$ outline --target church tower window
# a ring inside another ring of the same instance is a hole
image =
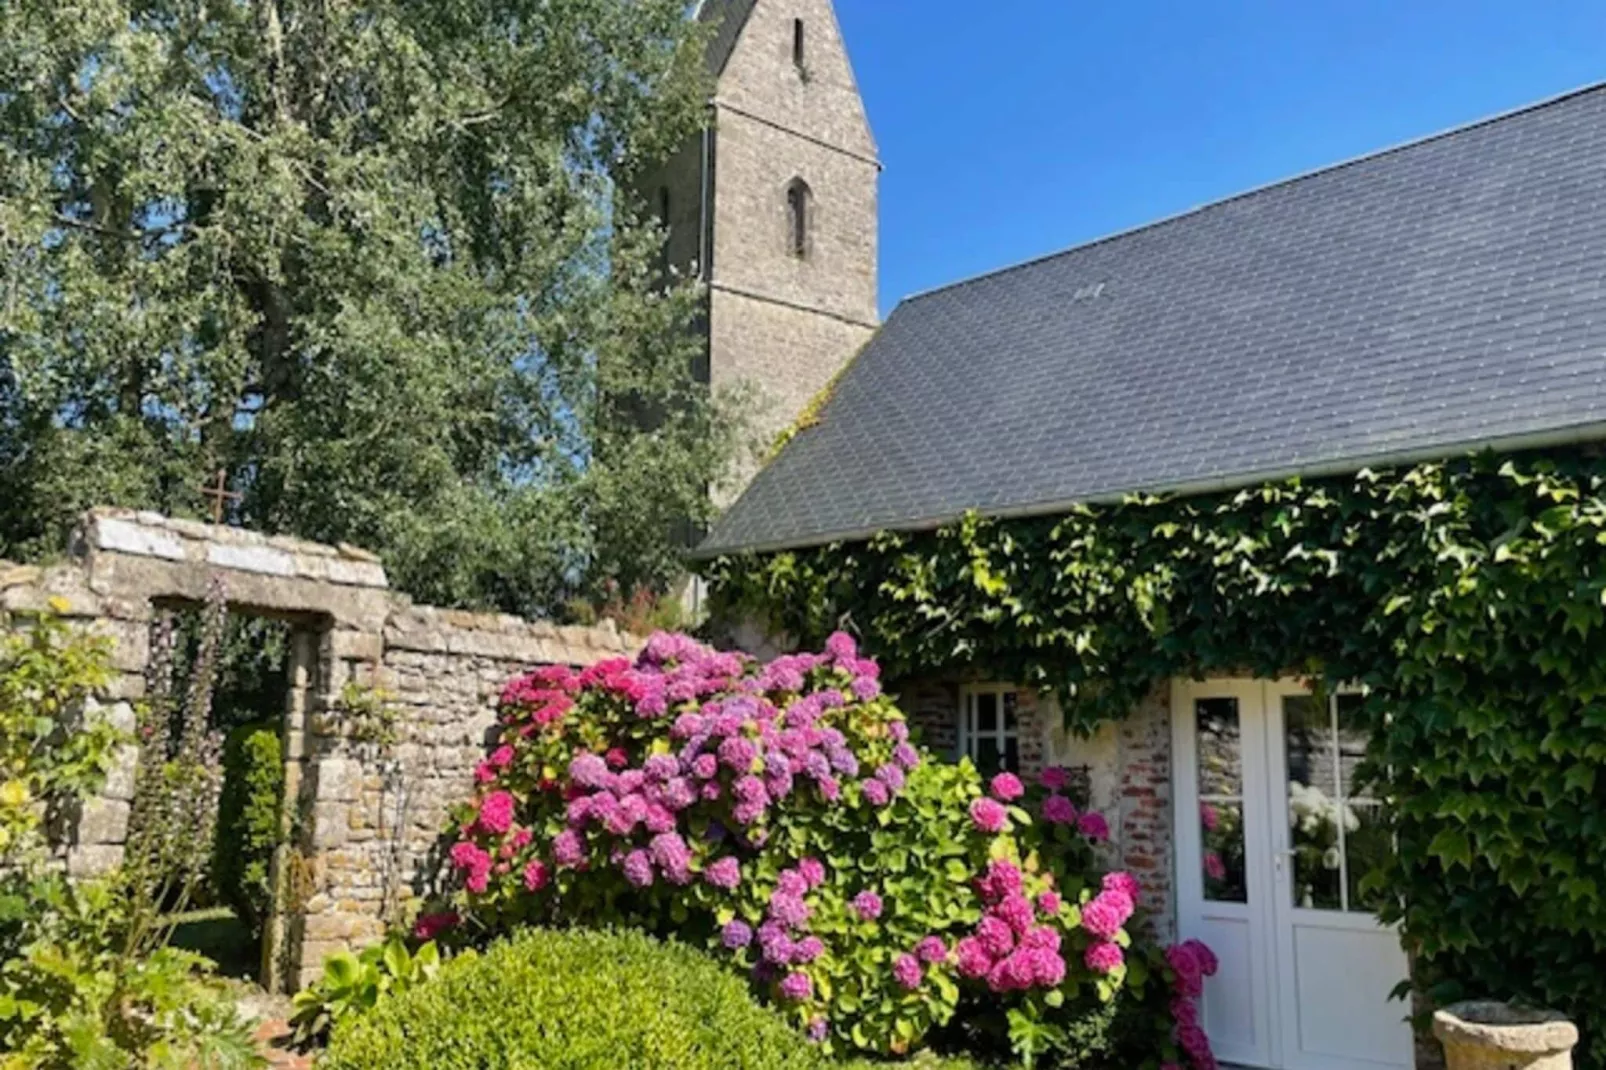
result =
[[[801,178],[796,178],[788,185],[787,192],[788,245],[790,254],[800,259],[806,258],[810,251],[810,217],[812,206],[812,192],[808,184]]]
[[[792,54],[794,66],[806,78],[807,74],[806,61],[805,23],[801,18],[793,19],[793,39]]]

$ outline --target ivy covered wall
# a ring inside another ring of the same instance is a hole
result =
[[[972,516],[932,532],[883,534],[867,542],[718,561],[711,566],[715,612],[730,619],[756,614],[808,644],[845,625],[896,675],[979,670],[1059,694],[1069,727],[1083,731],[1126,714],[1156,682],[1177,675],[1244,671],[1366,684],[1374,740],[1368,773],[1391,805],[1399,849],[1395,859],[1366,880],[1387,892],[1386,920],[1400,923],[1422,987],[1433,1002],[1487,995],[1524,998],[1567,1011],[1584,1030],[1580,1066],[1606,1068],[1606,643],[1606,460],[1596,450],[1503,457],[1487,455],[1319,481],[1289,481],[1209,497],[1136,499],[1052,517],[994,521]]]

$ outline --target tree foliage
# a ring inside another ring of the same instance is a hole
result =
[[[636,179],[703,122],[703,53],[680,0],[91,0],[74,4],[19,0],[0,7],[0,484],[0,552],[53,553],[83,507],[105,502],[206,515],[199,488],[220,467],[244,495],[232,517],[246,525],[381,549],[399,586],[424,599],[537,613],[580,593],[661,585],[677,566],[676,531],[701,516],[727,450],[727,412],[689,375],[700,299],[694,284],[660,275],[661,234],[630,192]]]
[[[1046,518],[993,521],[972,516],[935,532],[881,535],[868,542],[721,561],[713,570],[716,599],[724,616],[757,613],[808,643],[846,620],[893,674],[974,669],[1060,693],[1070,726],[1083,730],[1126,713],[1149,688],[1170,676],[1216,672],[1302,675],[1327,684],[1364,682],[1374,737],[1370,772],[1390,806],[1398,854],[1368,880],[1417,957],[1417,982],[1439,1001],[1466,996],[1522,997],[1569,1012],[1585,1029],[1584,1065],[1606,1065],[1606,987],[1598,965],[1606,959],[1606,513],[1606,458],[1581,450],[1549,456],[1479,457],[1314,482],[1293,481],[1181,500],[1146,498]]]

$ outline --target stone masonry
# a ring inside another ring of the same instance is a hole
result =
[[[584,665],[633,652],[637,644],[611,627],[569,628],[508,617],[420,607],[389,591],[382,563],[371,553],[123,510],[100,509],[84,518],[64,563],[42,568],[0,562],[0,627],[18,614],[55,607],[71,623],[111,637],[116,677],[90,711],[130,729],[144,689],[152,620],[166,607],[202,602],[213,577],[223,580],[231,611],[288,620],[292,635],[285,728],[287,826],[296,832],[274,861],[275,909],[264,951],[264,981],[293,990],[316,978],[326,953],[376,940],[429,890],[438,868],[438,842],[450,805],[470,797],[473,766],[483,757],[492,732],[496,697],[508,679],[529,667],[546,664]],[[81,875],[103,872],[121,861],[138,754],[131,745],[121,757],[102,795],[86,804],[63,848],[69,872]],[[394,718],[396,740],[388,746],[353,738],[343,700],[352,681],[377,697]]]

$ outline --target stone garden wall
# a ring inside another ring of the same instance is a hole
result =
[[[264,980],[274,987],[297,988],[316,976],[325,953],[375,940],[429,889],[437,870],[438,839],[450,804],[466,798],[492,732],[496,696],[509,678],[529,666],[558,663],[579,666],[633,652],[636,643],[611,627],[575,628],[417,606],[389,589],[381,561],[366,551],[121,510],[101,509],[86,515],[62,563],[40,568],[0,562],[0,624],[11,614],[53,607],[73,623],[111,637],[117,675],[97,704],[99,713],[130,729],[144,689],[152,622],[163,607],[201,603],[214,579],[222,580],[231,611],[287,620],[293,627],[285,714],[286,828],[293,831],[275,861],[276,910],[264,954]],[[131,745],[121,757],[102,796],[86,804],[64,846],[66,865],[76,875],[99,873],[119,863],[127,831],[137,752]],[[385,733],[355,732],[354,694],[387,726]]]

